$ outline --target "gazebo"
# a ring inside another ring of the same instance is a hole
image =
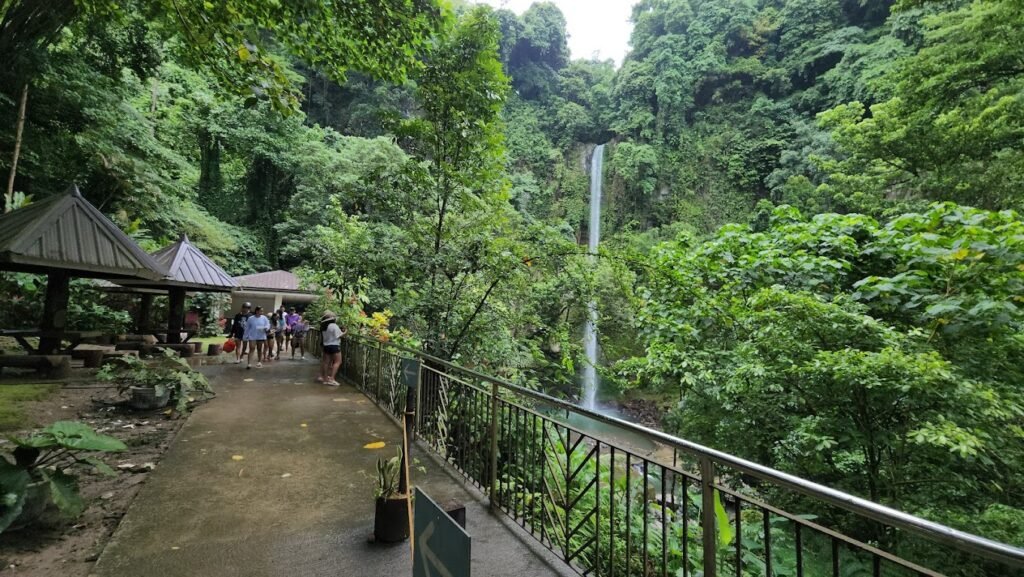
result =
[[[188,291],[209,292],[224,292],[229,293],[238,286],[237,282],[221,268],[190,242],[184,233],[177,242],[151,254],[154,261],[167,270],[167,276],[158,280],[117,280],[117,284],[130,289],[137,289],[141,296],[139,315],[140,325],[148,319],[153,297],[153,290],[167,290],[169,299],[169,310],[167,326],[167,342],[171,344],[180,343],[184,317],[186,296]]]
[[[145,252],[110,220],[84,198],[76,185],[71,185],[65,194],[42,200],[0,216],[0,270],[45,274],[47,278],[43,315],[40,326],[38,353],[51,355],[59,349],[66,329],[70,277],[122,280],[131,279],[153,281],[167,277],[166,267]]]

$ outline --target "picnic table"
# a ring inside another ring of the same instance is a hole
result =
[[[103,336],[106,332],[97,330],[91,331],[69,331],[25,329],[0,329],[0,337],[13,337],[28,354],[38,354],[39,350],[26,339],[33,337],[58,339],[62,341],[68,341],[69,345],[65,348],[61,348],[61,353],[69,353],[85,340]]]

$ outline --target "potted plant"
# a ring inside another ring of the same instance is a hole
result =
[[[19,529],[35,521],[51,502],[66,516],[75,517],[85,509],[85,504],[78,492],[77,478],[73,472],[75,467],[87,467],[107,475],[115,475],[115,471],[95,456],[82,456],[91,452],[116,452],[125,450],[126,446],[118,439],[97,433],[85,424],[71,421],[58,421],[26,439],[11,437],[10,441],[16,445],[13,455],[14,463],[0,456],[0,531]]]
[[[399,447],[396,456],[389,459],[380,458],[377,462],[377,485],[375,491],[375,507],[374,538],[375,542],[392,543],[406,540],[409,536],[409,512],[407,495],[399,493],[399,482],[401,473],[402,451]]]
[[[213,395],[207,380],[201,373],[195,371],[172,351],[164,351],[163,355],[147,362],[133,356],[126,356],[114,359],[104,366],[97,374],[98,378],[115,384],[120,394],[128,397],[128,404],[133,408],[140,410],[152,410],[164,407],[173,398],[176,404],[175,409],[180,413],[186,412],[189,401]]]

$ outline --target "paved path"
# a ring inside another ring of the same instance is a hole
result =
[[[229,365],[207,368],[219,396],[195,411],[134,502],[94,569],[95,577],[292,577],[411,574],[408,543],[377,547],[366,542],[372,528],[375,461],[382,452],[364,449],[363,445],[380,439],[388,443],[382,454],[391,455],[401,439],[401,430],[353,387],[333,389],[312,383],[313,362],[283,361],[256,371]],[[428,471],[412,480],[437,499],[456,498],[467,504],[468,530],[473,538],[473,577],[569,574],[565,567],[520,532],[486,510],[479,494],[469,492],[439,465],[424,459]]]

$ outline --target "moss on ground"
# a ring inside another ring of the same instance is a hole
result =
[[[29,402],[44,400],[59,390],[60,384],[0,384],[0,431],[9,431],[24,428],[30,425],[24,412],[24,405]]]

